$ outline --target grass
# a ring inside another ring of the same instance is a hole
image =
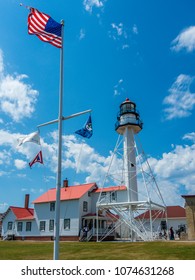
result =
[[[93,242],[60,242],[60,259],[63,260],[195,260],[195,242],[168,241],[166,242],[138,242],[134,243],[124,242],[103,242],[99,243]],[[51,260],[53,257],[53,242],[39,242],[17,241],[0,241],[0,260]]]

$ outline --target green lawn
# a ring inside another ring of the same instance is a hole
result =
[[[103,242],[99,243],[93,242],[60,242],[60,260],[88,260],[86,259],[94,260],[195,260],[195,242],[168,241],[166,242],[138,242],[134,243],[124,242]],[[53,258],[53,242],[39,242],[17,241],[0,241],[0,260],[49,260]]]

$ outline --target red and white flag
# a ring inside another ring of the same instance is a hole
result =
[[[39,11],[36,9],[31,7],[30,9],[30,13],[28,17],[28,33],[31,35],[36,35],[39,39],[43,41],[51,44],[55,46],[55,47],[62,48],[62,36],[61,32],[62,28],[62,24],[59,23],[54,20],[48,15]]]
[[[29,164],[30,167],[32,167],[32,165],[36,163],[40,163],[43,164],[43,161],[42,152],[41,150]]]

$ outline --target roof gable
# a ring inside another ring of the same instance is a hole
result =
[[[15,207],[11,206],[10,205],[10,210],[13,212],[16,217],[17,220],[25,220],[34,219],[34,209],[30,208]]]
[[[186,213],[184,208],[180,206],[168,206],[166,207],[167,213],[167,218],[171,219],[182,218],[186,218]],[[152,217],[159,218],[159,219],[164,218],[166,218],[165,213],[158,210],[151,210],[151,213]],[[150,217],[150,212],[149,210],[136,217],[136,219],[149,219]]]
[[[167,206],[167,217],[170,218],[184,218],[186,217],[186,213],[184,208],[180,206]]]
[[[97,188],[97,187],[96,183],[90,183],[88,184],[79,185],[75,186],[71,186],[64,188],[64,187],[60,189],[61,193],[60,194],[60,199],[61,201],[68,200],[79,199],[85,194],[90,191],[92,191]],[[32,202],[33,203],[35,204],[39,203],[43,203],[56,201],[56,188],[52,188]]]

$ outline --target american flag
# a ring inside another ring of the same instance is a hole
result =
[[[28,33],[31,35],[35,35],[41,40],[45,42],[47,42],[55,46],[55,47],[62,48],[62,36],[61,34],[62,24],[60,24],[54,20],[48,15],[44,13],[40,12],[36,9],[34,8],[30,8],[30,13],[28,17]]]

